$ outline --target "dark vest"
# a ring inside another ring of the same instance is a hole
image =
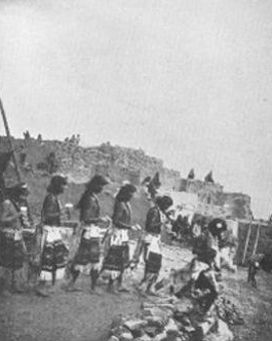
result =
[[[50,193],[45,197],[43,204],[41,216],[42,223],[45,225],[54,226],[60,226],[61,224],[61,211],[60,204],[58,198],[54,194]],[[52,217],[51,218],[50,214],[54,214],[56,216]]]

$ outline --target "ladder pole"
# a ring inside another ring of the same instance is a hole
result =
[[[21,177],[18,166],[14,151],[13,145],[9,128],[7,119],[1,98],[0,99],[0,109],[3,120],[6,133],[8,140],[10,150],[12,153],[12,157],[14,164],[16,174],[18,182],[21,182]]]
[[[256,253],[259,241],[260,233],[261,225],[259,224],[257,228],[256,238],[255,241],[252,255],[254,256]]]
[[[242,261],[242,265],[244,265],[246,258],[248,247],[249,242],[251,234],[252,228],[252,224],[250,223],[247,233],[247,237],[246,238],[244,251]]]

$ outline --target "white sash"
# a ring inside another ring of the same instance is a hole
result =
[[[92,238],[100,238],[101,236],[100,229],[97,225],[93,225],[92,223],[92,225],[84,227],[84,232],[85,230],[83,237],[84,239],[88,239],[88,240]]]
[[[61,240],[62,242],[62,236],[58,227],[53,226],[49,226],[45,225],[44,227],[43,225],[43,229],[46,234],[46,242],[50,243]]]
[[[15,241],[23,240],[22,239],[22,231],[20,230],[15,230],[11,228],[5,228],[2,230],[7,237]]]
[[[111,238],[111,245],[122,245],[123,243],[127,243],[129,241],[128,232],[127,230],[123,229],[116,229],[113,234]]]
[[[147,255],[147,259],[148,257],[150,252],[157,253],[155,254],[159,254],[163,253],[161,251],[160,238],[160,234],[159,236],[155,236],[150,234],[147,234],[145,241],[150,244],[148,248]]]

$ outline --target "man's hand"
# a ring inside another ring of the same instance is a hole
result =
[[[101,217],[100,220],[100,222],[108,226],[110,226],[111,222],[112,221],[110,217],[106,216],[105,217]]]

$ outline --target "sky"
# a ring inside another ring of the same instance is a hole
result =
[[[0,0],[0,93],[9,121],[11,131],[14,136],[22,136],[22,132],[28,129],[32,135],[42,134],[43,138],[61,139],[79,132],[83,146],[97,145],[110,140],[111,144],[143,149],[148,154],[163,159],[166,166],[180,171],[183,177],[194,167],[197,178],[203,178],[212,168],[215,180],[223,185],[226,191],[241,192],[251,195],[254,216],[265,218],[272,212],[272,161],[271,155],[272,138],[272,0],[266,0],[57,0]],[[0,133],[5,132],[0,123]]]

